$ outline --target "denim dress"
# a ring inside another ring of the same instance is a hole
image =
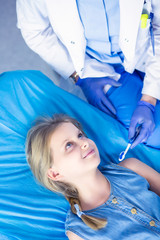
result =
[[[160,197],[156,194],[149,190],[149,185],[148,181],[131,170],[121,166],[112,163],[101,169],[101,171],[110,183],[111,190],[109,198],[105,203],[98,207],[87,211],[83,211],[85,214],[93,216],[107,219],[107,225],[103,228],[99,230],[94,230],[87,226],[78,216],[74,214],[69,209],[67,216],[65,226],[65,232],[70,231],[76,234],[80,237],[86,240],[156,240],[160,239]]]

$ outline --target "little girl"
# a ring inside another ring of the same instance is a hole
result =
[[[30,129],[27,136],[26,151],[29,164],[35,176],[39,182],[49,189],[54,192],[62,193],[69,202],[71,207],[67,215],[65,226],[66,234],[70,240],[115,240],[119,239],[134,240],[153,240],[160,239],[160,174],[150,167],[136,159],[132,158],[125,160],[118,165],[111,163],[99,169],[100,159],[99,153],[95,143],[86,136],[79,123],[74,119],[65,115],[59,114],[49,118],[45,118],[38,121],[35,126]]]

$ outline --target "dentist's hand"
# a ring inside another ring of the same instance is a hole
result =
[[[102,77],[98,78],[85,78],[83,79],[79,78],[76,84],[76,85],[80,86],[89,103],[98,108],[104,112],[110,115],[115,115],[116,113],[116,111],[114,107],[110,101],[108,99],[104,92],[104,86],[108,84],[112,86],[117,87],[121,86],[121,83],[118,82],[108,77]]]
[[[137,138],[134,141],[131,146],[131,148],[133,148],[139,144],[139,143],[146,142],[148,138],[151,134],[153,131],[155,127],[154,116],[155,106],[145,101],[139,101],[137,107],[134,112],[131,119],[129,130],[129,135],[128,137],[130,141],[135,135],[137,126],[140,126],[141,124],[141,129],[139,134]]]

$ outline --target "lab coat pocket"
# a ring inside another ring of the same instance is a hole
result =
[[[139,39],[143,39],[149,36],[150,22],[151,21],[150,18],[148,18],[145,23],[141,20],[139,29],[138,36]]]
[[[136,53],[138,52],[140,55],[140,52],[144,52],[145,49],[147,49],[149,43],[150,35],[150,19],[147,19],[146,22],[145,27],[142,23],[141,21],[140,24],[137,38],[136,47]]]

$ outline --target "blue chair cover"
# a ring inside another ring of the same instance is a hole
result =
[[[27,132],[35,119],[39,116],[50,116],[55,113],[66,113],[76,118],[81,122],[84,129],[88,136],[95,141],[99,149],[101,158],[101,164],[103,165],[110,161],[117,163],[119,154],[126,147],[128,131],[124,125],[80,99],[63,90],[56,86],[53,82],[40,72],[36,71],[17,71],[13,72],[7,72],[0,75],[0,239],[5,240],[26,240],[30,239],[45,240],[61,240],[67,239],[64,232],[64,226],[65,218],[69,205],[63,196],[57,195],[39,185],[35,180],[28,166],[25,155],[25,141]],[[141,144],[127,154],[128,157],[135,157],[146,163],[160,172],[160,150]],[[111,91],[109,96],[114,98],[115,91]]]

